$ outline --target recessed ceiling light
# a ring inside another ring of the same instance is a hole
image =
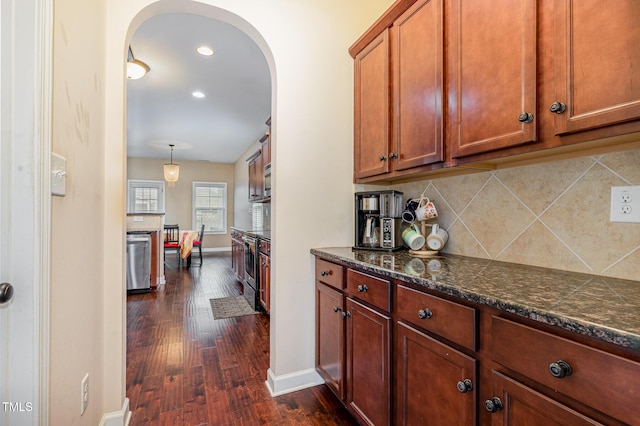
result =
[[[206,46],[202,45],[204,46],[199,46],[195,49],[198,54],[205,56],[211,56],[215,54],[214,50],[207,46]]]
[[[203,92],[199,91],[194,91],[193,93],[192,91],[192,96],[198,98],[204,98],[206,96]]]

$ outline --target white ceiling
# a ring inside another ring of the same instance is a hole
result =
[[[135,58],[144,62],[150,67],[150,72],[139,80],[127,80],[127,156],[134,157],[169,159],[169,143],[175,144],[173,160],[196,160],[232,163],[252,144],[259,140],[267,129],[265,122],[271,114],[271,80],[268,65],[258,46],[242,31],[224,22],[196,15],[181,13],[170,13],[156,16],[143,23],[132,36],[131,47]],[[208,45],[216,52],[212,57],[200,56],[194,49],[200,45]],[[191,93],[198,90],[207,94],[204,99],[194,98]]]

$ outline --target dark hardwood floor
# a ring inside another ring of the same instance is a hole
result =
[[[131,426],[146,424],[163,425],[351,425],[357,424],[328,388],[324,385],[272,398],[265,384],[266,372],[269,366],[269,318],[263,314],[216,320],[213,319],[209,298],[241,295],[241,286],[232,274],[230,253],[205,255],[203,267],[199,267],[196,260],[190,269],[176,267],[175,257],[171,256],[165,272],[167,283],[151,293],[127,296],[127,366],[126,391],[132,413]]]

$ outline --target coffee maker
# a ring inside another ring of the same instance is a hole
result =
[[[390,190],[372,191],[355,193],[355,236],[354,249],[393,251],[402,248],[401,229],[403,205],[403,193],[398,191]]]

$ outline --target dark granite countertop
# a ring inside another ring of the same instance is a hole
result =
[[[241,228],[235,227],[231,227],[231,229],[240,232],[244,234],[247,234],[261,239],[270,241],[271,237],[270,234],[270,230],[248,230]]]
[[[402,280],[466,300],[495,308],[632,349],[640,350],[640,281],[625,280],[462,256],[444,254],[429,258],[413,257],[407,250],[391,253],[375,251],[357,250],[347,247],[311,249],[311,253],[326,260],[339,262],[388,277]]]

